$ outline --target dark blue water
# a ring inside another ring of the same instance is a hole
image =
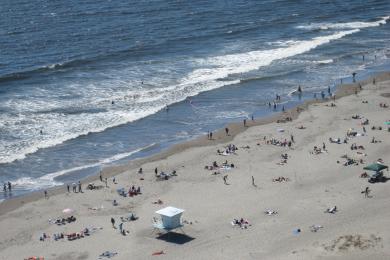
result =
[[[144,1],[130,2],[121,0],[103,1],[87,1],[61,0],[41,1],[3,0],[0,6],[0,182],[11,181],[16,185],[14,195],[67,182],[97,172],[103,166],[153,154],[181,141],[190,139],[222,126],[228,122],[241,120],[252,115],[259,117],[274,113],[265,105],[280,93],[286,109],[302,101],[290,93],[301,84],[305,92],[303,99],[311,98],[315,93],[336,85],[342,77],[349,81],[351,73],[357,71],[358,79],[389,68],[390,38],[389,1],[250,1]]]

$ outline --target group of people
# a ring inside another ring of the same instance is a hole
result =
[[[219,149],[217,150],[217,154],[222,155],[226,155],[233,154],[239,149],[233,144],[229,144],[224,151],[222,151]]]
[[[8,192],[12,192],[12,186],[11,182],[8,182],[3,184],[3,189],[4,193],[8,191]]]
[[[74,183],[72,183],[72,189],[73,193],[83,193],[82,189],[82,185],[80,181],[78,181],[77,185],[74,181]],[[67,184],[67,191],[69,194],[70,190],[70,184]]]
[[[243,219],[245,218],[241,218],[239,219],[233,219],[232,224],[234,226],[238,226],[243,229],[247,229],[250,225],[251,227],[251,225],[248,220]]]
[[[289,147],[289,149],[292,145],[292,141],[291,140],[289,141],[286,139],[285,139],[282,141],[278,140],[274,138],[273,138],[269,140],[266,140],[266,144],[274,145],[276,146]]]

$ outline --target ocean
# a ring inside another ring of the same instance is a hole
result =
[[[241,121],[252,116],[259,118],[275,113],[267,104],[275,99],[275,95],[281,95],[283,104],[287,109],[330,87],[333,92],[342,78],[344,83],[351,82],[351,74],[356,71],[358,80],[390,68],[390,4],[389,0],[347,1],[268,0],[262,1],[166,1],[161,0],[141,1],[108,0],[104,1],[46,0],[3,0],[0,6],[0,183],[11,181],[14,185],[13,196],[68,183],[99,172],[103,166],[123,163],[130,160],[155,154],[177,143],[197,137],[233,121]],[[300,97],[291,94],[300,84],[304,94]],[[0,199],[10,198],[11,194],[1,192]]]

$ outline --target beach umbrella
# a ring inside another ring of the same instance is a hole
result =
[[[67,208],[62,211],[64,214],[70,214],[74,212],[74,210],[69,208]]]
[[[375,171],[377,172],[388,168],[388,166],[382,164],[376,163],[372,163],[374,164],[371,164],[363,168],[365,170]]]

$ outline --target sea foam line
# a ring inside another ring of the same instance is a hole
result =
[[[47,188],[62,185],[65,183],[53,180],[56,178],[63,175],[73,172],[77,171],[109,164],[114,162],[128,157],[141,151],[155,146],[157,144],[153,143],[146,146],[135,150],[130,152],[123,153],[117,154],[111,157],[102,159],[95,163],[89,164],[84,165],[63,170],[47,174],[38,178],[27,177],[23,177],[16,180],[12,182],[16,189],[21,189],[38,190],[43,188]]]
[[[390,16],[385,16],[380,18],[380,20],[372,22],[365,22],[359,21],[355,22],[335,23],[312,23],[308,25],[300,25],[295,28],[301,29],[316,30],[342,29],[359,29],[371,27],[374,27],[386,24],[387,22],[390,18]]]

